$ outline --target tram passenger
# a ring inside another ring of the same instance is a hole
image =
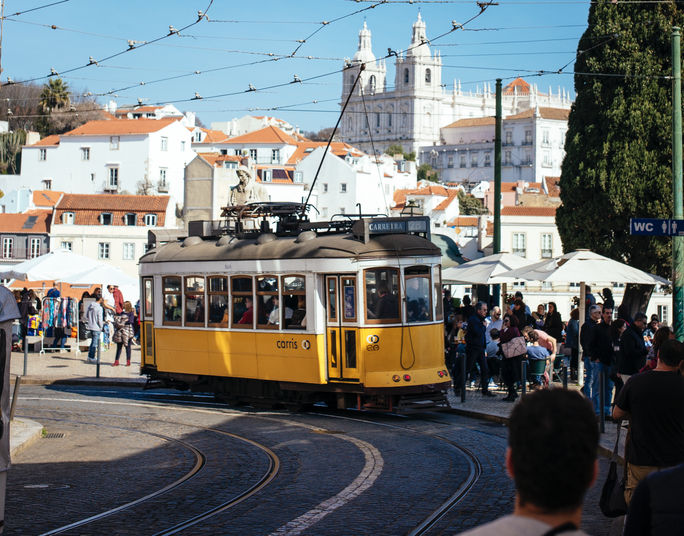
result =
[[[276,296],[272,296],[271,300],[272,304],[272,308],[268,318],[268,324],[273,325],[279,325],[280,321],[280,315],[279,298]],[[293,314],[293,310],[286,305],[284,309],[284,318],[286,321],[292,318]]]
[[[253,325],[253,299],[250,297],[245,297],[244,306],[245,304],[246,309],[237,323],[240,324],[246,324]]]
[[[375,318],[382,319],[395,318],[399,317],[397,297],[390,293],[387,284],[381,283],[378,287],[378,299],[375,308]]]

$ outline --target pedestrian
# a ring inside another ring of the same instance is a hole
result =
[[[475,313],[475,309],[471,303],[471,299],[469,295],[464,295],[462,302],[462,306],[460,312],[465,321],[469,321],[470,317]]]
[[[599,382],[598,378],[600,367],[599,353],[596,347],[596,336],[595,332],[601,316],[601,308],[595,304],[590,307],[590,314],[589,319],[583,324],[580,334],[580,342],[583,352],[583,360],[585,368],[585,372],[584,385],[582,390],[586,397],[593,401],[596,400],[594,407],[597,414],[598,412],[598,388]]]
[[[466,366],[465,372],[466,376],[470,373],[475,362],[480,366],[480,386],[482,391],[482,395],[488,397],[496,396],[488,390],[489,382],[489,374],[486,357],[485,319],[487,312],[487,305],[483,302],[478,302],[475,307],[473,315],[468,319],[465,337],[465,344]],[[454,384],[458,386],[462,385],[463,379],[461,375],[463,371],[459,371]]]
[[[620,340],[620,353],[618,359],[618,372],[622,380],[625,384],[631,375],[637,374],[640,369],[644,366],[646,357],[648,351],[644,343],[643,332],[645,328],[647,316],[641,312],[637,312],[634,316],[634,320],[629,323]]]
[[[122,314],[124,311],[123,306],[124,308],[124,300],[122,292],[119,289],[118,285],[112,285],[112,294],[114,301],[115,314]]]
[[[570,359],[571,381],[577,380],[577,375],[579,356],[579,308],[574,308],[570,314],[570,319],[567,325],[566,334],[565,346],[571,349]]]
[[[539,304],[536,311],[532,313],[532,317],[534,321],[533,325],[535,329],[543,329],[544,324],[546,319],[546,308],[544,304]]]
[[[90,332],[91,340],[88,356],[88,362],[96,362],[96,351],[100,341],[100,335],[103,331],[104,323],[103,298],[101,297],[90,303],[86,312],[86,322],[87,328]]]
[[[653,343],[653,339],[656,333],[660,326],[660,322],[658,316],[654,314],[652,315],[648,324],[645,329],[643,334],[645,342],[647,347],[650,347]]]
[[[21,298],[18,306],[20,314],[20,335],[22,347],[22,350],[26,350],[29,317],[38,313],[34,306],[28,289],[24,288],[20,293]]]
[[[634,375],[626,382],[620,393],[613,410],[613,419],[630,419],[630,429],[626,447],[627,479],[625,486],[625,500],[629,504],[637,484],[652,472],[684,463],[684,378],[679,371],[680,364],[684,361],[684,344],[673,339],[664,342],[659,350],[657,367],[653,370]]]
[[[607,288],[603,288],[600,295],[603,300],[603,306],[615,310],[615,304],[611,289]]]
[[[590,310],[592,306],[596,305],[596,301],[595,296],[592,294],[590,285],[585,285],[585,322],[589,320],[590,314]]]
[[[503,400],[507,402],[514,402],[517,398],[517,385],[520,381],[521,369],[521,364],[524,354],[513,356],[507,356],[504,354],[501,365],[503,379],[506,386],[508,394]],[[503,318],[503,327],[500,336],[500,341],[501,345],[510,342],[514,339],[522,336],[518,328],[518,321],[516,316],[509,313]]]
[[[558,344],[558,342],[562,341],[562,337],[563,325],[562,318],[558,310],[555,302],[549,302],[548,306],[548,310],[542,330],[554,338]]]
[[[684,509],[682,505],[682,496],[684,496],[684,463],[676,467],[652,473],[642,480],[635,489],[625,521],[623,536],[663,535],[684,534]]]
[[[613,389],[614,385],[610,377],[613,360],[614,351],[612,323],[613,309],[603,305],[601,320],[595,328],[594,335],[595,339],[594,344],[595,352],[599,362],[598,374],[594,379],[594,385],[592,388],[592,400],[597,416],[600,412],[600,379],[603,378],[604,398],[604,414],[610,417]]]
[[[655,369],[657,365],[657,354],[662,343],[669,339],[675,338],[673,331],[667,326],[661,326],[655,333],[653,337],[653,343],[648,349],[646,357],[646,364],[638,372],[644,372],[647,370]]]
[[[494,327],[489,333],[490,339],[486,347],[486,353],[487,361],[490,377],[494,377],[495,375],[501,378],[501,362],[502,356],[500,346],[500,330]],[[489,387],[492,387],[491,383]]]
[[[126,366],[130,366],[131,362],[131,347],[134,334],[133,324],[135,316],[131,303],[128,301],[124,302],[122,313],[114,316],[114,326],[115,330],[112,340],[117,344],[115,359],[113,366],[118,366],[122,348],[126,348],[126,357],[127,359]]]
[[[60,291],[58,288],[57,283],[53,283],[53,284],[52,288],[48,291],[46,296],[49,298],[59,298],[61,295]]]
[[[527,348],[527,356],[530,361],[543,360],[545,363],[549,359],[550,353],[548,349],[540,345],[538,335],[536,330],[530,330],[526,336],[530,344]],[[543,374],[531,374],[532,390],[536,390],[544,386],[544,382]]]
[[[526,326],[534,326],[534,321],[530,314],[526,312],[528,308],[521,298],[516,298],[513,304],[512,314],[517,317],[518,321],[518,325],[520,329],[524,328]]]
[[[491,332],[494,328],[500,332],[502,328],[503,322],[501,311],[500,307],[495,306],[491,309],[490,316],[487,318],[485,335],[487,344],[492,340],[491,336]]]
[[[581,522],[583,500],[587,491],[595,481],[598,471],[597,455],[599,435],[591,406],[581,395],[574,391],[562,389],[546,389],[532,393],[524,398],[514,407],[509,420],[509,434],[505,460],[507,472],[514,482],[516,493],[513,513],[462,534],[469,536],[512,536],[549,535],[578,536],[587,534],[578,528]]]
[[[613,351],[610,378],[613,381],[615,389],[614,399],[617,400],[619,392],[624,384],[618,372],[618,362],[620,358],[620,339],[627,327],[625,320],[618,318],[611,323],[611,336],[613,347]]]
[[[444,289],[443,298],[443,318],[445,319],[445,323],[448,327],[450,324],[449,319],[450,315],[455,314],[455,306],[454,308],[451,292],[449,289]]]

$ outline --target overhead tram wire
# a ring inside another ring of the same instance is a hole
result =
[[[384,188],[382,181],[382,176],[380,166],[378,160],[378,155],[375,147],[372,133],[372,129],[370,125],[370,120],[365,100],[365,94],[361,85],[360,93],[364,110],[364,114],[366,119],[366,123],[369,133],[370,142],[371,144],[372,156],[375,160],[375,162],[378,174],[378,179],[380,184],[380,188],[383,196],[383,200],[385,207],[386,212],[387,212],[389,216],[389,207],[385,193]]]
[[[59,0],[54,2],[21,11],[16,12],[6,16],[1,17],[2,19],[6,19],[9,17],[13,17],[22,15],[31,12],[61,4],[69,2],[71,0]]]
[[[60,71],[55,71],[51,74],[30,79],[24,80],[21,82],[31,82],[65,74],[86,68],[122,55],[163,40],[169,37],[196,25],[204,19],[207,13],[213,4],[214,0],[210,0],[204,11],[200,11],[196,20],[178,29],[170,25],[169,33],[167,34],[139,44],[134,43],[130,43],[128,48],[105,57],[95,60],[91,59],[87,64]],[[7,81],[6,83],[0,85],[0,87],[8,85]]]
[[[361,76],[361,74],[365,69],[365,64],[359,64],[359,71],[356,77],[341,111],[339,114],[337,121],[333,129],[322,156],[305,202],[302,207],[302,216],[303,216],[312,194],[319,174],[326,156],[348,104]]]

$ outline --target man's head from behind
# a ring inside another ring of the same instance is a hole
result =
[[[572,512],[581,506],[586,492],[595,479],[598,442],[599,438],[595,415],[591,403],[578,392],[561,389],[544,389],[525,396],[515,407],[510,417],[509,432],[509,448],[506,461],[509,472],[514,479],[520,506],[532,506],[544,513]]]
[[[662,361],[666,365],[670,367],[679,367],[683,359],[684,361],[684,343],[680,342],[675,339],[668,339],[663,342],[658,351],[658,359]]]

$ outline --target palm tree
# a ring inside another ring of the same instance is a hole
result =
[[[60,78],[53,78],[46,84],[44,86],[40,96],[40,105],[43,111],[48,114],[52,112],[52,110],[68,106],[70,102],[68,85]]]

